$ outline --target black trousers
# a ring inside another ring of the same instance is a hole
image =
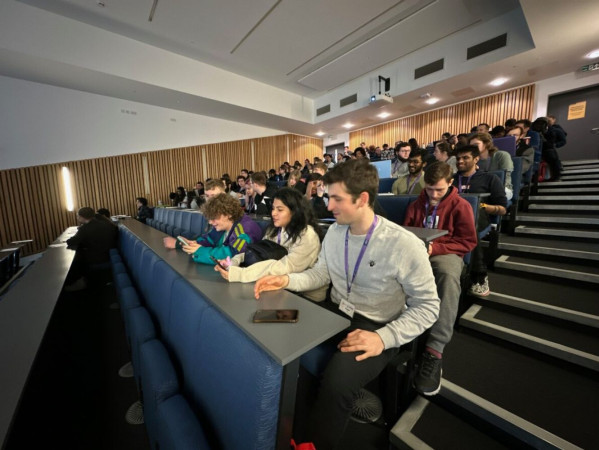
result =
[[[360,352],[343,353],[338,350],[334,353],[324,372],[317,398],[309,418],[308,435],[301,437],[301,441],[313,442],[318,450],[335,449],[346,427],[351,414],[355,396],[359,393],[360,389],[378,376],[395,355],[399,353],[399,348],[394,348],[383,351],[381,355],[357,362],[355,358]],[[355,313],[350,327],[332,338],[333,342],[337,343],[344,339],[348,333],[356,329],[375,331],[383,326]],[[328,309],[338,312],[338,305],[328,301],[320,304]]]
[[[558,180],[561,175],[561,162],[558,154],[555,148],[551,147],[547,148],[543,147],[542,152],[542,157],[546,162],[549,166],[551,174],[551,180]]]

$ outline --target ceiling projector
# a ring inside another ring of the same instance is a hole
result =
[[[369,103],[371,106],[380,107],[394,103],[393,102],[393,98],[387,93],[383,94],[373,95],[370,98]]]

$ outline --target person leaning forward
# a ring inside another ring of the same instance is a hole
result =
[[[288,275],[263,277],[254,284],[256,299],[262,292],[284,288],[298,292],[315,289],[332,283],[330,299],[324,302],[326,307],[341,311],[351,317],[351,327],[334,338],[338,349],[327,364],[316,402],[310,416],[306,436],[296,436],[298,442],[311,440],[319,450],[335,448],[349,419],[354,397],[364,385],[376,378],[398,351],[399,347],[411,341],[433,325],[439,314],[439,301],[426,247],[416,236],[401,227],[374,213],[373,206],[379,183],[377,169],[365,160],[350,160],[330,170],[323,178],[329,189],[329,208],[336,220],[326,234],[318,260],[314,267],[303,272]]]

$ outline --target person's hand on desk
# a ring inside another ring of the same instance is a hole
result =
[[[175,249],[176,247],[176,239],[172,237],[168,236],[163,238],[163,243],[165,248],[170,249]]]
[[[282,289],[288,286],[289,282],[289,278],[287,275],[275,276],[271,276],[273,275],[263,277],[256,281],[254,288],[255,299],[259,299],[261,292],[268,291],[277,290]]]
[[[225,270],[218,265],[215,265],[214,268],[215,271],[219,272],[224,279],[227,280],[229,279],[229,274],[227,270]]]
[[[182,246],[182,250],[188,254],[192,255],[202,246],[195,242],[191,241],[187,241],[189,245],[186,245]]]
[[[346,338],[338,344],[338,349],[342,352],[364,352],[355,357],[356,361],[361,361],[371,357],[380,355],[384,349],[384,344],[378,333],[359,329],[356,329],[348,334]]]

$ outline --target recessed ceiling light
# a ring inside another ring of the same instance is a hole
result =
[[[347,122],[349,123],[347,123],[342,126],[347,129],[349,129],[353,127],[354,125],[354,124]]]
[[[383,112],[383,113],[378,114],[378,118],[379,117],[383,119],[389,117],[391,114],[387,112]]]
[[[506,78],[500,77],[498,78],[497,78],[491,82],[489,84],[496,87],[500,86],[506,83],[509,80]]]
[[[435,97],[432,97],[425,101],[425,102],[430,105],[433,105],[440,101],[440,99]]]
[[[325,133],[321,131],[320,131],[316,133],[317,136],[321,136],[325,135]]]
[[[585,58],[592,59],[599,57],[599,49],[597,49],[585,55]]]

